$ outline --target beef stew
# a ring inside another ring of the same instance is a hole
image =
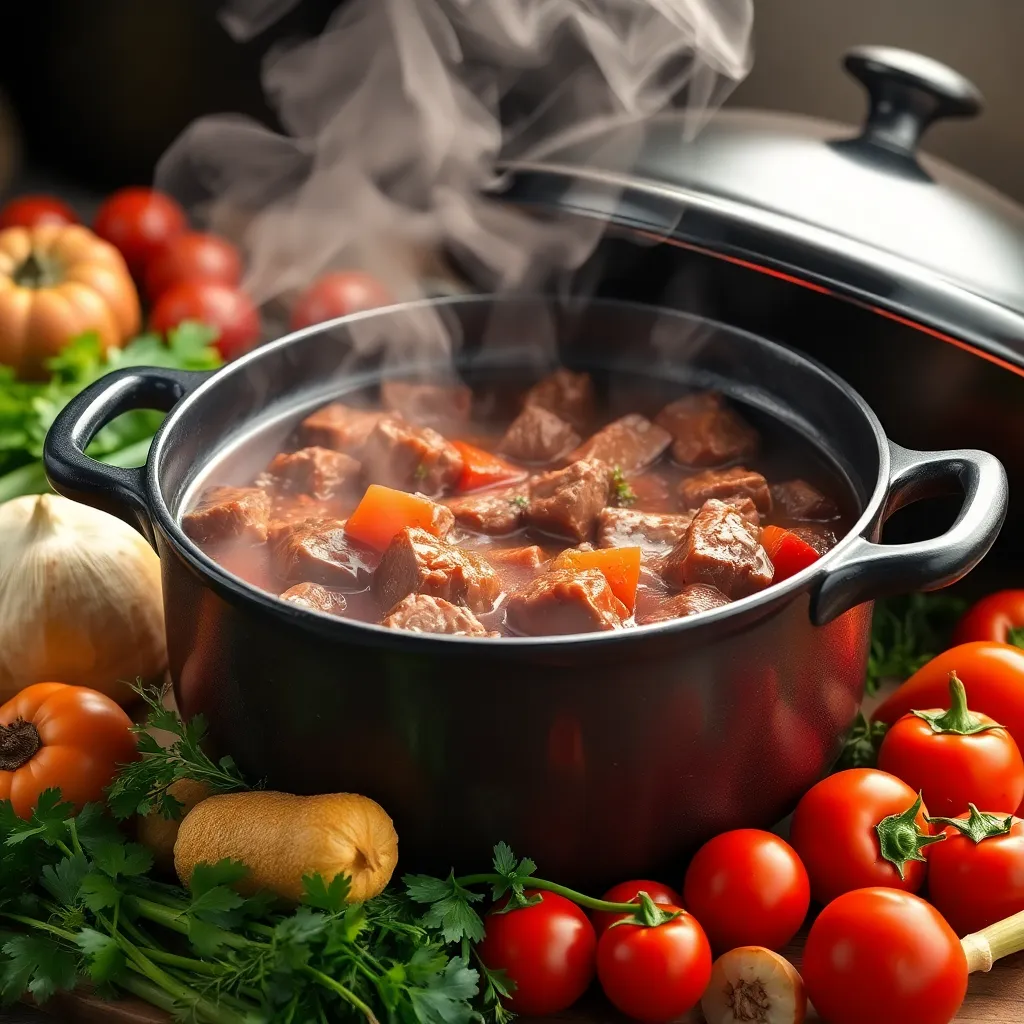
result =
[[[771,586],[775,570],[761,542],[761,528],[769,524],[791,530],[823,555],[842,537],[855,512],[847,490],[804,440],[713,392],[655,395],[648,383],[605,401],[600,383],[587,373],[560,369],[517,390],[519,399],[509,403],[507,380],[492,386],[505,394],[500,402],[483,387],[386,380],[377,395],[355,394],[309,413],[264,463],[265,470],[243,481],[207,480],[181,519],[183,529],[208,555],[236,574],[298,606],[395,629],[462,637],[546,636],[628,629],[709,611]],[[495,419],[495,408],[509,409],[509,418]]]

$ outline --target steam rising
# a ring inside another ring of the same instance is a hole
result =
[[[673,107],[682,110],[681,131],[694,131],[749,69],[753,0],[348,0],[319,37],[280,48],[266,59],[263,84],[287,134],[278,134],[247,118],[222,114],[197,121],[173,144],[158,166],[157,183],[189,205],[197,222],[235,239],[247,254],[246,288],[259,303],[287,302],[324,270],[361,267],[382,278],[398,298],[415,297],[435,251],[447,247],[470,257],[503,290],[534,287],[556,272],[575,268],[594,250],[602,225],[547,225],[487,198],[499,156],[534,156],[594,119],[641,117]],[[226,0],[222,23],[240,41],[256,36],[300,0]],[[628,170],[635,153],[623,151],[621,169]]]

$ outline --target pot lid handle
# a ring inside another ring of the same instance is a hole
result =
[[[859,46],[848,51],[844,58],[844,67],[865,86],[869,99],[869,110],[864,129],[858,142],[880,147],[913,160],[919,140],[932,123],[943,118],[968,118],[977,115],[983,108],[983,95],[972,82],[951,68],[925,56],[901,49],[879,46]]]

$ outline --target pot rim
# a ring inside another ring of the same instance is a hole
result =
[[[439,643],[472,651],[491,649],[524,651],[542,649],[548,653],[561,649],[617,646],[645,638],[684,634],[769,612],[807,590],[860,541],[882,510],[889,487],[890,459],[889,441],[876,415],[861,396],[840,377],[815,360],[760,335],[704,317],[640,302],[610,299],[589,299],[580,301],[696,322],[751,339],[789,360],[799,360],[824,377],[854,403],[869,426],[876,443],[879,469],[875,484],[854,524],[831,550],[808,567],[783,582],[723,606],[691,616],[619,630],[552,636],[475,637],[416,633],[345,618],[289,604],[229,572],[188,538],[170,511],[160,485],[161,465],[175,433],[195,403],[230,376],[245,375],[248,367],[303,338],[352,323],[406,311],[473,304],[483,305],[550,302],[550,298],[539,294],[508,296],[486,294],[415,300],[340,317],[286,335],[250,351],[214,373],[184,397],[171,409],[155,438],[144,470],[150,516],[178,555],[198,574],[211,579],[217,590],[233,599],[252,602],[265,612],[315,632],[370,643],[383,643],[411,650],[436,648]]]

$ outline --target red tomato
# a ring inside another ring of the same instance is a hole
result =
[[[1024,798],[1024,760],[1013,738],[988,716],[968,711],[965,689],[955,673],[950,674],[950,710],[916,711],[901,718],[887,733],[879,750],[878,768],[897,777],[922,794],[933,815],[950,817],[965,813],[971,803],[1005,813],[1015,812]]]
[[[181,206],[171,197],[149,188],[129,187],[114,193],[101,205],[93,226],[95,233],[119,249],[136,279],[142,280],[149,261],[168,240],[187,231],[187,218]]]
[[[813,786],[799,802],[792,821],[790,842],[807,870],[813,898],[824,905],[847,891],[873,886],[886,886],[912,892],[919,890],[924,882],[926,865],[922,848],[936,841],[927,823],[925,806],[918,803],[918,794],[898,778],[874,769],[852,769],[832,775]],[[886,837],[884,854],[878,828],[880,824]],[[903,878],[894,862],[902,862]]]
[[[219,330],[216,346],[225,360],[231,360],[249,350],[259,340],[261,329],[258,311],[250,299],[238,288],[212,281],[186,281],[172,288],[161,296],[150,316],[150,327],[155,331],[163,333],[187,320],[197,321]]]
[[[968,836],[952,825],[946,829],[947,839],[931,851],[928,871],[929,899],[959,936],[977,931],[1024,909],[1024,821],[1014,816],[984,814],[976,810],[958,817],[969,831]]]
[[[71,207],[55,197],[43,195],[25,195],[10,201],[0,212],[0,230],[15,226],[30,227],[46,224],[79,224],[79,218]]]
[[[299,297],[292,310],[291,321],[291,330],[297,330],[347,315],[391,304],[394,299],[376,278],[359,271],[341,271],[324,275]]]
[[[762,544],[774,568],[774,581],[779,582],[796,574],[814,563],[819,557],[818,552],[792,532],[776,526],[765,526],[762,531]]]
[[[968,975],[966,957],[954,932],[933,907],[915,896],[888,888],[867,888],[842,895],[823,910],[812,926],[805,944],[802,971],[808,997],[822,1019],[834,1024],[947,1024],[956,1016],[966,994]]]
[[[952,648],[932,659],[892,694],[873,714],[873,720],[891,724],[914,709],[948,707],[950,673],[955,671],[964,684],[970,707],[1002,724],[1015,740],[1020,748],[1024,749],[1024,650],[1007,644],[979,640]]]
[[[695,855],[686,873],[684,885],[685,904],[701,923],[716,955],[741,946],[760,946],[777,950],[785,946],[797,932],[806,917],[810,901],[810,885],[807,872],[793,848],[779,837],[764,831],[744,829],[724,833],[710,840]]]
[[[661,883],[648,880],[634,880],[616,884],[601,897],[605,901],[615,903],[639,903],[638,896],[639,892],[646,892],[654,903],[662,905],[682,906],[680,896],[671,888]],[[624,919],[627,915],[607,912],[593,911],[591,916],[598,938],[613,921]]]
[[[1024,590],[1004,590],[987,596],[978,602],[964,614],[954,630],[953,641],[955,645],[976,641],[992,641],[1024,647]]]
[[[185,281],[198,280],[216,281],[227,285],[238,286],[242,276],[242,260],[237,248],[226,240],[211,234],[190,232],[173,237],[157,251],[147,265],[145,278],[146,292],[151,302],[157,301],[161,295],[172,287]]]
[[[621,1012],[634,1019],[652,1024],[661,1024],[675,1019],[696,1005],[705,991],[711,976],[712,958],[707,938],[695,918],[685,912],[655,927],[627,923],[607,928],[600,937],[597,950],[597,974],[605,995]],[[678,908],[664,907],[670,911]]]
[[[541,902],[504,913],[500,912],[502,905],[491,911],[485,919],[486,935],[477,950],[482,960],[491,970],[504,969],[516,987],[507,1004],[512,1011],[529,1016],[545,1015],[565,1010],[579,999],[592,981],[595,969],[596,936],[592,925],[582,910],[566,898],[553,893],[527,890],[528,897],[540,895]]]

